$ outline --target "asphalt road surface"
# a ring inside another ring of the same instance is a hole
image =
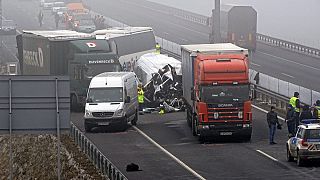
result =
[[[209,39],[209,28],[205,26],[178,18],[171,15],[144,0],[85,0],[92,10],[132,26],[151,26],[155,31],[156,35],[179,44],[204,43],[208,43]],[[300,85],[313,90],[320,91],[320,87],[317,85],[320,81],[318,77],[320,68],[320,59],[304,55],[287,50],[259,43],[257,43],[257,52],[253,54],[251,61],[251,68],[266,74],[295,84]]]
[[[152,143],[140,133],[140,130],[205,179],[307,179],[315,179],[320,178],[320,174],[319,162],[311,162],[305,167],[300,168],[294,163],[290,163],[286,162],[286,154],[285,143],[287,139],[287,133],[286,126],[280,131],[276,132],[276,139],[277,145],[268,145],[268,131],[265,118],[266,114],[254,108],[253,113],[253,136],[251,142],[242,142],[237,140],[223,139],[211,141],[201,144],[196,137],[192,137],[190,128],[187,126],[185,112],[161,115],[157,114],[152,114],[140,115],[137,127],[137,129],[131,127],[125,132],[111,132],[106,129],[95,129],[93,133],[86,133],[86,136],[90,138],[105,155],[130,179],[198,179],[172,158]],[[72,113],[72,122],[84,132],[83,119],[83,113]],[[138,164],[142,170],[137,172],[125,172],[126,165],[132,162]]]
[[[184,113],[175,113],[162,115],[154,114],[147,114],[139,117],[138,125],[136,127],[131,127],[125,132],[104,132],[103,129],[98,129],[93,133],[85,133],[88,138],[130,179],[196,179],[200,176],[206,179],[320,179],[320,170],[318,162],[311,162],[305,167],[297,167],[294,162],[290,163],[286,162],[285,143],[287,139],[287,134],[286,127],[276,133],[276,139],[277,145],[268,145],[268,131],[265,118],[267,114],[254,108],[253,113],[253,136],[251,142],[244,142],[222,139],[201,144],[196,137],[193,137],[189,127],[187,126]],[[44,26],[40,28],[37,21],[37,15],[39,11],[38,2],[34,0],[27,1],[17,0],[4,0],[3,5],[5,17],[15,20],[18,25],[19,29],[55,29],[53,17],[46,13],[45,16]],[[139,18],[142,13],[133,7],[124,7],[128,2],[124,0],[113,1],[113,0],[104,1],[100,0],[106,4],[96,4],[96,7],[92,6],[92,8],[116,19],[125,21],[125,17],[129,18],[138,25],[152,25],[153,21],[157,20],[149,14]],[[168,32],[168,39],[174,41],[185,37],[188,42],[194,39],[205,41],[204,35],[198,34],[194,36],[189,31],[176,25],[174,30],[168,25],[154,26],[157,33]],[[83,113],[73,113],[71,117],[73,123],[83,131]],[[133,162],[139,165],[142,171],[128,173],[125,170],[126,165]],[[192,23],[190,27],[190,22],[183,22],[182,27],[193,28],[197,26]],[[172,18],[169,21],[173,24],[182,23],[176,19]],[[9,37],[5,43],[15,45]],[[269,52],[264,50],[264,53],[277,53],[276,49]],[[91,0],[90,3],[99,3],[99,0]],[[279,53],[284,56],[283,50],[279,50]],[[298,57],[287,51],[288,55]],[[147,18],[150,24],[144,24]],[[158,14],[160,20],[164,15]],[[115,3],[125,3],[118,6]],[[167,20],[161,20],[162,24]],[[180,35],[175,37],[174,33]],[[149,140],[152,139],[153,143]]]

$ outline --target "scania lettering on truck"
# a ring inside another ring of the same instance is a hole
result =
[[[137,90],[137,79],[135,74],[131,72],[107,72],[98,75],[91,80],[87,95],[87,102],[85,108],[85,113],[84,117],[85,121],[85,129],[88,133],[93,128],[99,126],[109,126],[113,127],[118,128],[123,131],[127,129],[129,123],[131,120],[131,124],[135,125],[138,119],[138,113]]]
[[[70,76],[71,106],[72,110],[80,110],[85,104],[86,93],[90,82],[93,77],[103,72],[111,72],[120,71],[121,67],[115,51],[115,45],[110,41],[102,40],[98,40],[93,36],[88,34],[65,30],[59,30],[55,31],[25,31],[21,34],[17,36],[17,43],[20,66],[22,75],[65,75]]]
[[[229,43],[224,43],[220,44],[208,44],[186,45],[182,45],[182,72],[183,96],[187,105],[187,121],[192,130],[193,135],[198,136],[201,141],[210,136],[229,136],[240,137],[246,140],[250,140],[252,131],[252,123],[251,102],[249,97],[248,54],[248,50]]]

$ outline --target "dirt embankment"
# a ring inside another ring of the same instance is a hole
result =
[[[14,135],[12,139],[13,159],[13,179],[57,179],[57,138],[53,135]],[[83,154],[75,144],[70,136],[66,135],[61,135],[61,179],[105,179],[88,159],[85,154]],[[10,160],[9,153],[9,135],[0,135],[0,179],[8,179],[10,170],[9,165]]]

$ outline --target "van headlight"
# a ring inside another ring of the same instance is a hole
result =
[[[115,111],[114,116],[119,117],[120,117],[124,116],[124,112],[123,109],[119,109]]]
[[[90,111],[86,110],[85,111],[85,116],[90,117],[88,116],[92,116],[92,113]]]

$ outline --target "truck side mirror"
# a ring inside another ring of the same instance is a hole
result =
[[[130,96],[127,96],[125,100],[125,103],[130,103],[131,101],[131,100]]]
[[[193,100],[195,100],[195,95],[194,90],[195,89],[191,88],[191,100],[195,101]]]

